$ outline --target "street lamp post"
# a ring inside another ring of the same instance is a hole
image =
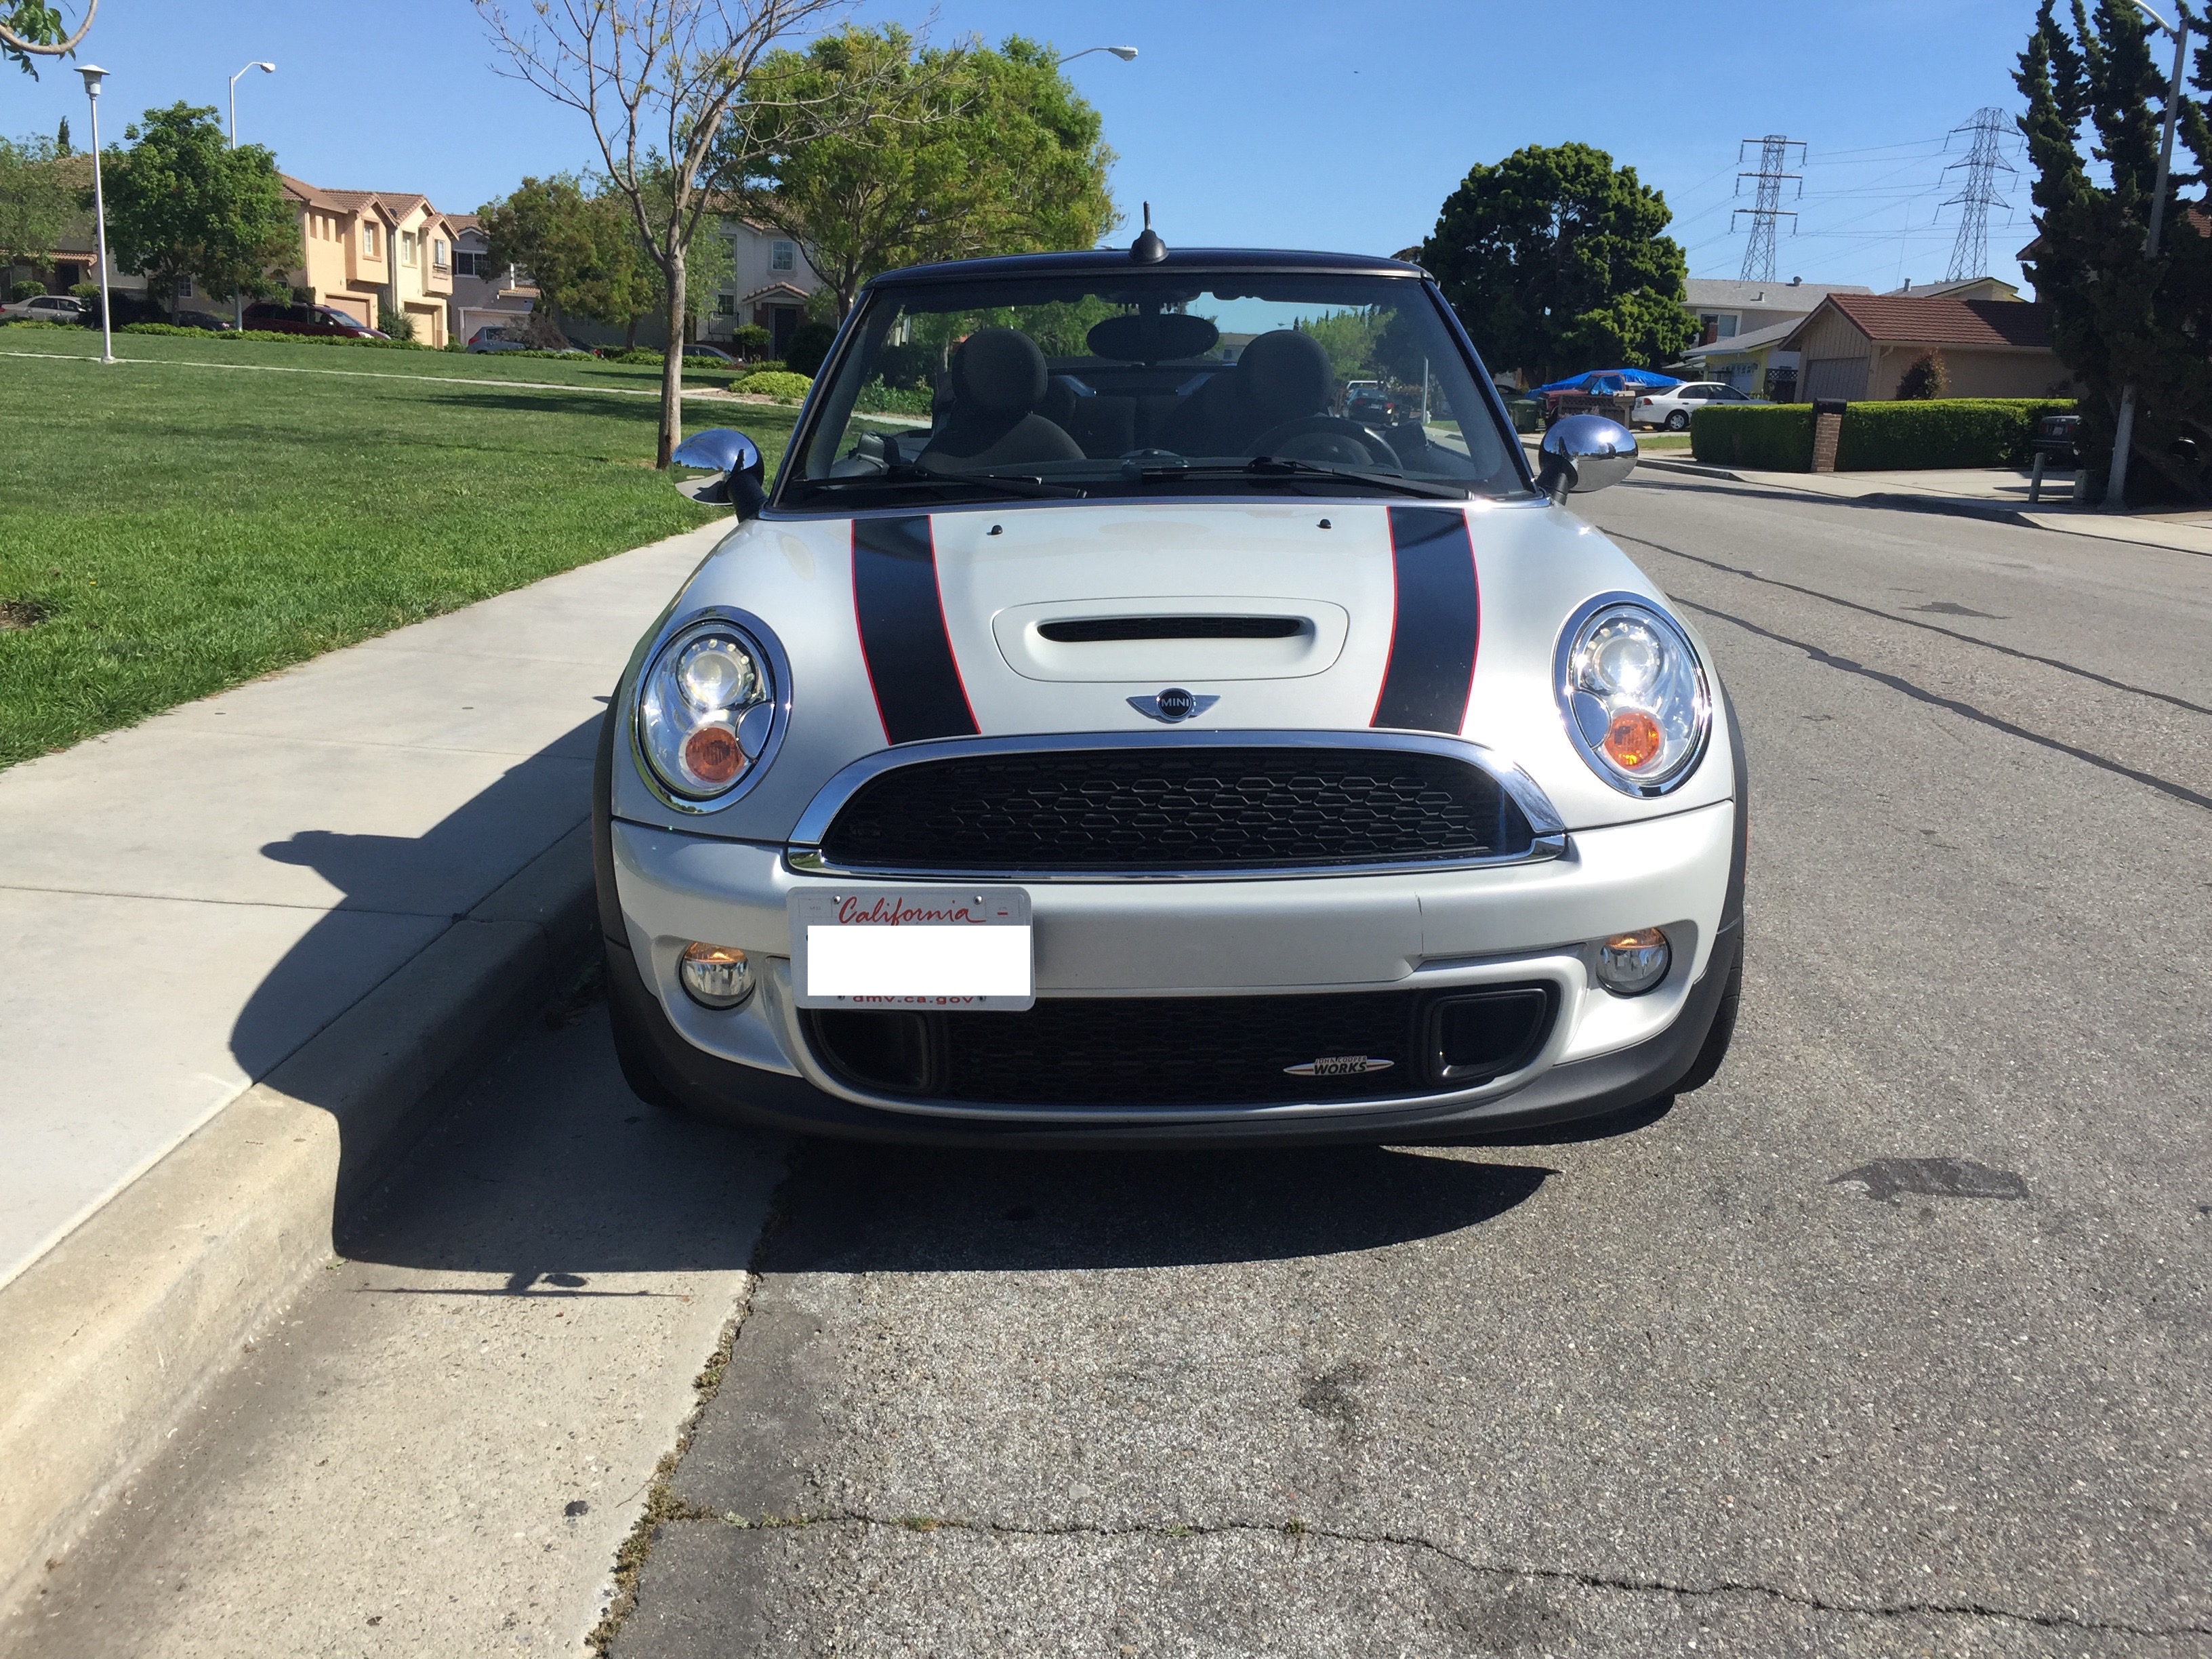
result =
[[[87,64],[80,67],[89,100],[94,178],[96,249],[100,290],[103,351],[100,362],[111,365],[117,361],[112,353],[108,256],[105,236],[104,201],[100,162],[100,143],[97,113],[100,86],[108,72],[94,65]]]
[[[2154,259],[2159,251],[2179,107],[2182,98],[2188,22],[2184,13],[2179,27],[2167,21],[2142,0],[2130,0],[2139,12],[2174,40],[2174,62],[2167,91],[2162,140],[2144,250],[2146,261]],[[2106,490],[2106,510],[2125,512],[2124,494],[2137,392],[2131,380],[2124,386]]]
[[[237,81],[250,70],[256,69],[273,74],[276,67],[272,62],[257,61],[246,64],[229,77],[229,144],[234,149],[236,145],[236,106],[235,92]]]
[[[234,150],[236,144],[236,82],[251,70],[258,69],[264,72],[274,73],[276,67],[272,62],[257,60],[246,65],[228,78],[229,107],[229,147]],[[242,295],[234,287],[234,327],[242,330],[243,325]]]
[[[1055,59],[1055,66],[1062,65],[1079,58],[1099,52],[1105,52],[1125,62],[1132,61],[1139,55],[1137,47],[1125,46],[1102,46],[1084,49]]]

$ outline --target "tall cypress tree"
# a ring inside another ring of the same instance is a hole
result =
[[[2071,1],[2071,30],[2058,20],[2054,0],[2043,0],[2014,79],[2027,106],[2020,122],[2033,167],[2038,235],[2027,270],[2051,309],[2054,349],[2084,387],[2082,447],[2094,477],[2108,465],[2123,387],[2136,386],[2138,404],[2129,470],[2131,499],[2212,500],[2212,229],[2197,187],[2212,173],[2212,136],[2201,97],[2184,97],[2159,257],[2143,257],[2168,88],[2145,21],[2127,0]],[[2200,94],[2212,88],[2212,48],[2199,47],[2189,84]],[[2094,177],[2089,161],[2104,162],[2108,182]]]

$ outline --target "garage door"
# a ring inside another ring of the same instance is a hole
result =
[[[1808,401],[1830,398],[1858,399],[1865,396],[1869,362],[1865,356],[1838,359],[1814,359],[1808,362],[1802,395]]]

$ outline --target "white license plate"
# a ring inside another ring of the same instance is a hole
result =
[[[794,891],[788,899],[794,989],[800,1007],[1017,1011],[1030,1008],[1035,1001],[1030,901],[1022,888],[851,889]]]

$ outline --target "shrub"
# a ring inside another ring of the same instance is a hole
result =
[[[190,326],[161,323],[142,322],[124,325],[113,331],[120,333],[206,338],[220,331]]]
[[[800,401],[811,391],[811,380],[807,375],[792,372],[756,371],[734,380],[728,389],[736,394],[771,397],[780,401]]]
[[[824,321],[809,320],[801,323],[793,330],[787,347],[785,360],[790,371],[810,377],[818,370],[836,337],[836,325]]]
[[[1899,401],[1921,401],[1943,398],[1948,387],[1948,369],[1941,352],[1931,350],[1916,360],[1907,369],[1897,386],[1894,395]]]
[[[665,354],[659,349],[635,347],[605,352],[602,360],[618,364],[641,366],[661,367],[665,362]]]
[[[1925,399],[1917,401],[1854,403],[1847,406],[1838,437],[1838,471],[1869,471],[2021,466],[2029,462],[2028,445],[2039,417],[2076,410],[2072,399]]]
[[[1810,471],[1813,444],[1813,414],[1809,404],[1748,407],[1709,404],[1694,411],[1691,426],[1693,457],[1699,461],[1753,470]]]
[[[773,348],[773,336],[768,328],[756,325],[744,325],[733,328],[727,343],[728,349],[740,360],[750,362],[766,358]]]
[[[100,295],[100,287],[97,282],[81,282],[71,286],[69,291],[70,295],[82,300],[98,300]]]
[[[394,341],[412,342],[415,338],[415,325],[412,318],[402,311],[396,310],[387,303],[379,302],[377,327]]]
[[[9,296],[11,302],[21,302],[43,295],[46,291],[42,283],[34,280],[18,283],[14,285]]]
[[[933,392],[929,387],[888,387],[880,377],[871,381],[860,391],[854,406],[856,412],[890,413],[927,416],[932,413]]]

